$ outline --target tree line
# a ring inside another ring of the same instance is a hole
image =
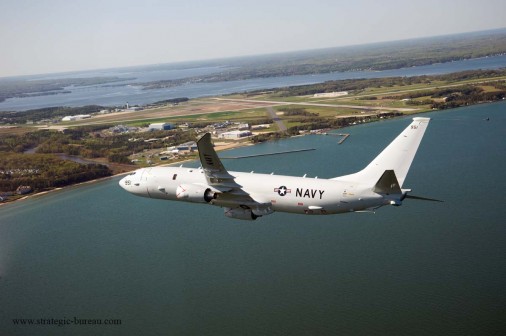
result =
[[[70,116],[84,114],[92,114],[108,108],[98,105],[86,105],[88,106],[76,107],[51,107],[15,112],[10,112],[0,111],[0,123],[9,124],[24,124],[30,121],[38,121],[46,119],[60,119],[65,116]]]
[[[327,81],[323,83],[288,87],[270,90],[271,93],[281,97],[312,95],[316,93],[326,93],[340,91],[353,91],[357,93],[368,88],[375,88],[399,86],[407,86],[417,84],[429,84],[435,81],[449,82],[506,76],[506,69],[498,69],[496,70],[472,70],[454,73],[439,75],[427,75],[408,77],[390,77],[380,78],[358,79],[351,79],[331,81]],[[255,92],[262,92],[265,90],[259,90]]]
[[[11,192],[16,190],[19,186],[24,185],[32,187],[36,191],[41,191],[87,181],[111,175],[111,171],[107,166],[98,164],[89,164],[85,165],[70,161],[61,159],[53,155],[45,154],[32,154],[6,153],[4,152],[0,154],[0,191],[5,192]]]
[[[412,92],[400,95],[388,96],[383,97],[383,99],[414,99],[424,97],[430,97],[430,98],[419,100],[413,100],[407,101],[407,105],[429,105],[433,109],[445,109],[487,102],[492,102],[501,100],[506,97],[506,87],[504,82],[494,82],[490,83],[482,83],[479,85],[489,85],[494,87],[495,91],[486,91],[482,88],[476,85],[464,85],[455,87],[427,90]],[[436,101],[432,99],[444,98],[444,101]]]
[[[38,96],[52,94],[56,94],[69,93],[63,89],[71,85],[78,86],[82,86],[102,84],[128,80],[133,78],[105,77],[93,77],[91,78],[70,78],[48,79],[31,80],[27,79],[7,79],[0,81],[0,102],[1,102],[9,98],[19,97],[17,98]]]
[[[488,56],[506,54],[506,31],[502,30],[498,32],[484,32],[480,34],[466,34],[436,37],[404,41],[389,42],[358,46],[341,47],[307,51],[303,51],[253,57],[246,57],[228,60],[227,66],[221,72],[203,76],[169,80],[163,80],[147,83],[138,83],[148,89],[154,89],[170,87],[199,82],[215,82],[296,75],[319,74],[324,73],[367,70],[376,71],[434,64]]]

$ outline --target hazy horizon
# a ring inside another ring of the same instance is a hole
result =
[[[453,34],[430,36],[398,40],[384,41],[360,44],[319,48],[311,49],[294,50],[272,53],[235,56],[206,59],[192,60],[160,63],[142,64],[138,64],[122,66],[117,66],[98,68],[92,68],[86,69],[55,72],[37,73],[21,75],[5,76],[0,76],[0,79],[8,79],[22,77],[53,75],[84,72],[90,71],[103,71],[117,69],[122,69],[168,65],[180,66],[188,65],[190,68],[192,63],[199,64],[201,65],[207,63],[223,63],[228,60],[232,61],[244,58],[266,57],[287,54],[292,54],[308,52],[313,52],[342,48],[348,48],[378,45],[390,43],[420,40],[427,39],[450,36],[455,36],[463,34],[485,33],[504,30],[506,33],[506,27],[494,29],[459,33]]]
[[[141,4],[131,0],[114,0],[105,2],[96,0],[67,2],[62,0],[32,1],[7,0],[0,4],[0,35],[3,45],[0,77],[10,77],[150,65],[208,61],[223,59],[343,47],[501,29],[505,27],[503,15],[506,10],[506,1],[486,0],[479,3],[469,0],[460,1],[457,6],[432,0],[418,0],[410,2],[408,7],[393,0],[388,0],[378,3],[371,0],[343,3],[327,0],[320,0],[307,4],[295,4],[286,0],[273,1],[261,0],[254,3],[238,4],[230,0],[220,0],[210,3],[198,1],[167,1],[149,0]]]

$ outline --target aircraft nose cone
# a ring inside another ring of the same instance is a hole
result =
[[[119,182],[119,186],[126,190],[127,190],[127,185],[126,187],[125,181],[127,178],[128,177],[123,177]]]

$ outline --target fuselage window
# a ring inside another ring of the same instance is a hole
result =
[[[177,174],[174,174],[172,179],[175,180],[176,180],[177,176]]]

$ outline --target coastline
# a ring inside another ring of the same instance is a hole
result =
[[[109,179],[128,174],[133,171],[142,167],[132,167],[132,169],[126,172],[120,173],[105,177],[94,179],[88,181],[57,188],[36,193],[11,201],[2,201],[0,204],[0,208],[5,205],[10,204],[37,197],[46,195],[55,192],[81,186],[83,185],[100,182]],[[239,142],[215,147],[217,152],[249,146],[253,146],[257,144],[250,142]],[[182,159],[184,160],[155,165],[152,167],[159,166],[170,166],[196,160],[194,159]],[[409,116],[414,116],[430,112],[446,111],[444,109],[440,109],[436,110],[427,110],[409,114]],[[356,125],[349,125],[338,128],[332,129],[331,130],[345,129]],[[298,137],[308,135],[306,134],[296,134],[298,135],[287,136],[286,138]],[[370,121],[367,123],[373,123],[381,121],[381,118],[376,120]],[[401,116],[393,116],[392,119],[397,118],[406,117],[406,114]],[[484,104],[480,102],[472,105]],[[492,104],[496,102],[488,102]]]
[[[143,167],[133,167],[133,169],[129,171],[121,173],[116,174],[109,176],[91,180],[49,190],[37,193],[30,195],[11,201],[4,202],[0,203],[0,209],[3,205],[12,204],[40,196],[43,196],[51,193],[85,185],[89,184],[96,183],[117,177],[129,174],[130,172]],[[260,143],[255,144],[251,142],[238,142],[214,148],[219,152],[238,148],[260,144]],[[183,159],[183,160],[165,164],[154,165],[151,167],[170,166],[187,162],[193,161],[196,159]],[[421,112],[410,114],[410,116],[413,116],[429,112],[436,112],[434,111],[421,111]],[[285,139],[304,136],[309,134],[299,134],[297,135],[289,136]],[[356,125],[349,125],[336,129],[331,130],[345,129]],[[395,116],[391,119],[405,117],[405,116]],[[382,120],[379,119],[368,123],[374,123]],[[444,111],[442,110],[436,110],[439,111]]]
[[[101,182],[110,179],[129,174],[131,172],[142,167],[133,166],[131,170],[126,172],[118,173],[113,175],[78,183],[56,188],[35,193],[10,201],[3,201],[0,203],[0,207],[11,204],[38,197],[40,197],[56,192],[86,185]],[[249,142],[238,142],[229,144],[216,148],[217,152],[219,152],[239,148],[249,146],[253,146],[256,144]],[[181,161],[177,161],[167,164],[165,163],[157,165],[154,165],[151,167],[170,166],[178,164],[182,164],[186,162],[194,161],[196,159],[182,159]]]
[[[112,175],[110,176],[104,177],[66,186],[44,191],[25,196],[21,198],[11,201],[4,202],[0,203],[0,208],[5,205],[12,204],[37,197],[46,195],[51,193],[85,185],[96,183],[117,177],[129,174],[130,172],[143,167],[132,167],[133,169],[129,171]],[[261,143],[243,142],[238,142],[220,146],[218,146],[214,149],[218,152],[249,146],[254,146]],[[151,167],[170,166],[187,162],[193,161],[196,159],[184,159],[180,161],[176,161],[171,163],[154,165]],[[291,138],[304,136],[309,134],[300,134],[286,137],[286,139]],[[433,111],[423,111],[409,115],[416,115]],[[350,125],[339,128],[340,129],[344,129],[356,125]],[[381,119],[369,122],[370,123],[379,122]],[[392,118],[398,118],[402,116],[397,117]],[[337,130],[336,128],[331,130]]]

